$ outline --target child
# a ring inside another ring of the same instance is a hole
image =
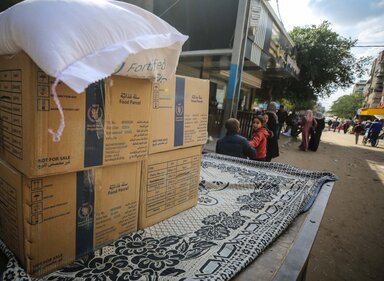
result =
[[[253,160],[264,161],[266,160],[267,146],[267,139],[269,135],[268,131],[265,127],[265,120],[262,115],[258,115],[254,118],[253,123],[253,128],[254,132],[252,138],[249,142],[249,143],[252,147],[256,149],[257,155],[255,159]]]

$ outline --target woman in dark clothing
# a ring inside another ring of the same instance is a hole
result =
[[[266,113],[267,113],[268,117],[268,121],[266,126],[273,134],[273,136],[268,138],[267,141],[267,150],[266,161],[270,163],[271,159],[279,156],[278,135],[278,119],[276,113],[276,104],[275,102],[271,102],[268,106]]]
[[[323,129],[325,128],[325,120],[322,114],[323,113],[317,112],[314,117],[317,123],[316,127],[310,131],[310,139],[308,147],[309,150],[313,151],[317,151],[320,141]]]

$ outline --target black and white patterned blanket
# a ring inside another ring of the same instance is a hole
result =
[[[286,164],[257,162],[213,154],[205,154],[202,161],[201,179],[198,206],[144,230],[123,237],[115,242],[76,262],[39,280],[93,280],[97,281],[144,280],[228,280],[253,260],[289,226],[296,216],[310,207],[324,182],[336,180],[336,176],[327,172],[305,171]],[[34,280],[27,276],[10,251],[5,246],[0,240],[0,247],[10,260],[3,275],[3,280]]]

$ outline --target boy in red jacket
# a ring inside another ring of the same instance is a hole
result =
[[[256,149],[257,153],[255,160],[261,161],[265,161],[266,157],[267,148],[267,138],[269,137],[269,133],[265,127],[265,122],[262,115],[257,115],[253,120],[253,128],[254,132],[252,138],[249,142],[250,146]]]

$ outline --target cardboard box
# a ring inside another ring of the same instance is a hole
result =
[[[138,216],[138,208],[141,162],[130,163],[114,166],[103,167],[79,172],[32,179],[26,177],[14,169],[4,161],[0,161],[0,237],[19,259],[29,274],[36,276],[41,276],[70,263],[76,259],[104,245],[117,239],[124,234],[132,232],[137,230]]]
[[[51,85],[54,80],[39,69],[25,53],[22,52],[11,58],[4,56],[0,56],[0,156],[27,176],[33,177],[72,172],[92,167],[133,162],[145,159],[148,153],[150,95],[153,84],[148,80],[133,79],[117,76],[100,81],[89,86],[84,93],[78,94],[73,91],[62,82],[56,88],[64,113],[66,125],[60,142],[53,142],[51,136],[48,132],[49,128],[55,130],[59,127],[60,115],[51,95]]]
[[[196,147],[188,148],[155,154],[149,155],[148,159],[142,162],[142,170],[140,196],[139,229],[150,226],[192,207],[197,204],[200,175],[201,155],[202,149],[201,145]]]
[[[175,76],[174,78],[161,84],[154,84],[151,99],[152,104],[150,112],[150,133],[149,152],[150,154],[182,148],[190,147],[205,144],[207,140],[208,109],[209,101],[209,80],[204,80],[195,78],[179,76]]]

